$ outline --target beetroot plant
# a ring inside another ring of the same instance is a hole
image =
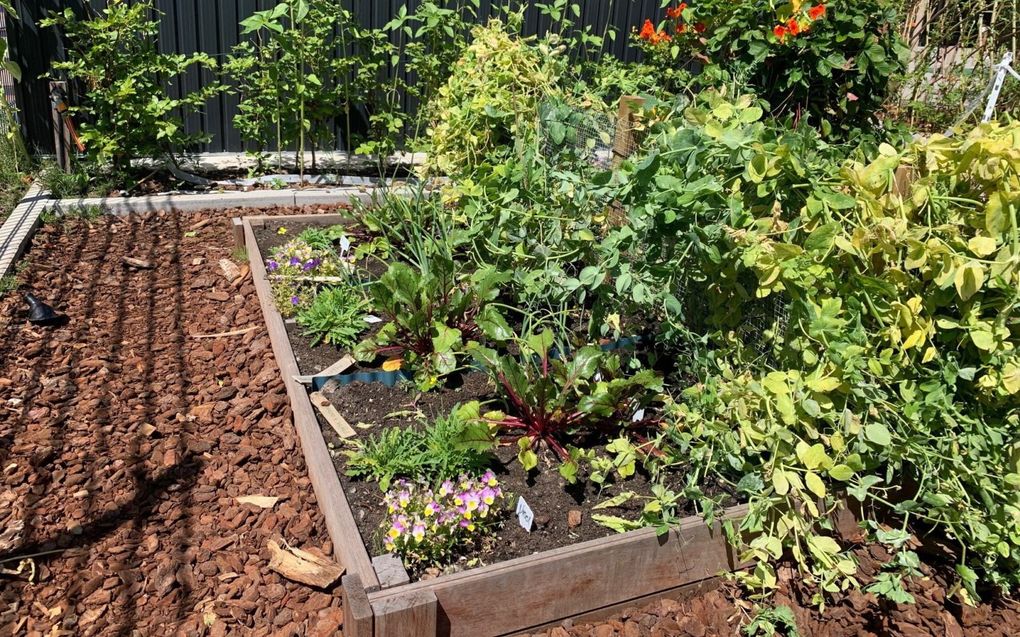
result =
[[[590,443],[631,430],[646,428],[651,424],[641,413],[662,391],[662,378],[647,368],[630,374],[625,370],[620,355],[604,351],[598,346],[590,345],[577,350],[567,357],[554,356],[553,333],[547,330],[520,340],[521,355],[517,357],[503,355],[490,348],[478,346],[470,348],[477,363],[484,367],[504,398],[509,413],[491,412],[484,416],[494,434],[504,442],[518,445],[518,460],[528,470],[537,466],[541,449],[550,450],[561,462],[560,473],[570,482],[576,481],[578,453],[571,453],[572,445]]]
[[[420,389],[427,390],[435,386],[441,377],[458,369],[458,354],[466,344],[485,337],[491,340],[504,340],[511,335],[510,328],[492,301],[499,295],[499,284],[507,278],[490,267],[466,277],[458,277],[452,258],[433,256],[416,268],[396,261],[371,289],[373,309],[387,322],[375,335],[361,342],[354,351],[359,360],[370,361],[383,356],[389,362],[383,367],[393,369],[406,368],[411,370]]]

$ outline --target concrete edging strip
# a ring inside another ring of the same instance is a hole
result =
[[[346,188],[235,192],[192,194],[173,194],[131,197],[85,198],[47,201],[47,206],[62,214],[85,207],[99,207],[108,213],[119,216],[150,213],[162,210],[189,212],[206,209],[285,207],[308,205],[322,205],[346,203],[356,198],[366,202],[371,196],[372,188]]]
[[[9,274],[17,260],[22,254],[39,223],[41,215],[52,202],[39,184],[33,184],[0,227],[0,278]]]

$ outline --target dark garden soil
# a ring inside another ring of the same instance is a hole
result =
[[[19,292],[32,291],[67,315],[68,323],[56,328],[31,327],[19,295],[7,295],[0,307],[0,559],[35,554],[36,576],[0,576],[0,635],[333,635],[343,621],[338,589],[320,591],[286,580],[268,568],[267,540],[278,536],[297,547],[330,555],[332,548],[313,494],[253,284],[245,268],[236,280],[228,280],[217,264],[233,252],[228,218],[254,211],[236,211],[103,219],[42,227],[33,242]],[[235,500],[251,494],[280,498],[267,509]],[[134,270],[121,263],[125,255],[151,261],[151,270]],[[214,338],[194,337],[248,328],[244,334]],[[259,212],[276,214],[318,211],[308,208]],[[18,559],[0,565],[16,569]]]
[[[506,505],[510,508],[496,536],[479,551],[465,555],[450,571],[463,570],[472,559],[471,567],[494,563],[615,534],[590,518],[593,512],[632,518],[639,514],[645,502],[635,499],[617,508],[594,512],[592,506],[624,491],[632,491],[641,496],[650,496],[650,481],[640,473],[618,484],[609,484],[600,492],[590,480],[572,487],[559,474],[555,463],[546,457],[537,471],[525,472],[516,458],[516,448],[502,447],[497,450],[492,467],[507,495]],[[496,398],[485,374],[473,372],[456,381],[453,387],[441,388],[422,394],[400,386],[388,387],[380,383],[352,383],[348,385],[324,389],[324,393],[358,433],[357,439],[378,435],[390,427],[418,427],[423,422],[448,413],[456,404],[473,400],[492,401]],[[363,538],[372,555],[382,554],[381,528],[388,518],[378,482],[352,478],[345,475],[347,457],[339,451],[347,447],[330,427],[323,423],[322,431],[334,454],[334,462]],[[522,528],[512,514],[518,496],[523,496],[535,515],[535,527],[530,533]],[[695,512],[692,507],[682,513],[691,514]],[[580,519],[569,520],[571,512]]]
[[[303,335],[301,327],[293,320],[287,320],[285,325],[300,373],[308,375],[317,373],[328,367],[342,358],[348,353],[347,349],[321,343],[315,347],[311,346],[312,339]]]
[[[793,566],[783,566],[778,569],[779,589],[770,604],[787,606],[793,610],[802,637],[958,637],[969,636],[1014,637],[1020,634],[1020,603],[1013,600],[996,599],[975,607],[962,605],[951,595],[953,578],[951,564],[929,555],[926,561],[940,565],[921,564],[922,577],[908,578],[906,588],[915,598],[915,604],[894,603],[858,590],[836,596],[821,613],[812,601],[813,592],[797,576]],[[747,622],[752,606],[735,585],[727,583],[716,589],[690,595],[678,600],[664,600],[628,609],[601,623],[566,623],[530,637],[729,637],[740,634],[740,626]],[[861,567],[861,586],[867,586],[890,558],[889,553],[880,545],[858,546],[855,556]]]

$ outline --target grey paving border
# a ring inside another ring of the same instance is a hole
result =
[[[0,277],[5,276],[11,272],[16,261],[20,257],[39,224],[41,215],[51,201],[40,185],[36,184],[30,187],[19,203],[0,227]]]
[[[206,209],[257,208],[285,206],[324,205],[346,203],[356,199],[366,202],[372,198],[372,188],[346,188],[265,191],[154,195],[150,196],[68,199],[47,201],[47,208],[62,213],[67,213],[83,207],[100,207],[107,213],[122,216],[155,212],[161,210],[172,210],[182,212],[190,212]]]
[[[209,209],[224,210],[234,208],[263,208],[281,206],[305,206],[350,203],[355,199],[368,204],[376,190],[367,187],[190,194],[174,194],[137,197],[84,198],[74,199],[52,199],[37,183],[31,187],[0,229],[0,277],[7,275],[21,256],[38,226],[43,212],[51,210],[59,214],[67,214],[83,207],[98,207],[108,214],[123,216],[161,211],[191,212]]]

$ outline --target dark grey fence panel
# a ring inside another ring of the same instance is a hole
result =
[[[38,23],[50,12],[70,7],[80,14],[86,12],[86,5],[97,11],[106,6],[106,0],[14,0],[21,19],[8,24],[11,57],[23,68],[23,81],[17,87],[25,135],[30,146],[42,152],[54,152],[47,75],[52,61],[65,59],[65,44],[54,30],[41,28]],[[264,10],[276,4],[275,0],[156,0],[155,5],[161,15],[159,46],[161,51],[187,53],[203,51],[222,63],[241,38],[238,22],[258,10]],[[591,24],[600,34],[610,23],[620,32],[615,41],[606,41],[605,54],[634,60],[638,53],[627,44],[628,34],[646,18],[661,15],[661,0],[580,0],[583,24]],[[202,112],[190,114],[185,123],[188,131],[209,133],[213,139],[202,149],[208,151],[242,151],[244,145],[232,123],[239,101],[237,94],[225,93],[212,100]],[[342,0],[366,27],[381,27],[392,19],[403,4],[413,13],[421,0]],[[173,82],[171,93],[178,96],[182,90],[193,91],[217,79],[212,72],[193,70]],[[528,35],[543,33],[549,26],[549,19],[541,15],[532,0],[522,2],[511,0],[513,6],[526,5],[524,32]],[[480,22],[485,22],[498,8],[506,5],[508,0],[481,0]],[[406,100],[404,108],[411,113],[418,105]],[[338,145],[342,147],[345,142],[338,127]]]

